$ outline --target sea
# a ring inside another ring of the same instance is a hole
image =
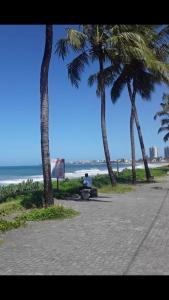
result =
[[[43,181],[42,170],[42,166],[40,165],[36,165],[32,166],[0,166],[0,185],[16,184],[31,179],[34,181],[39,181],[39,182]],[[98,174],[106,174],[108,173],[106,164],[104,163],[67,163],[69,162],[65,163],[65,178],[73,179],[74,178],[78,178],[83,177],[87,172],[90,176],[94,176]],[[119,163],[119,171],[121,171],[126,168],[131,169],[131,164],[121,163]],[[115,172],[117,169],[117,165],[116,163],[112,163],[112,167]],[[139,164],[137,167],[139,168]]]

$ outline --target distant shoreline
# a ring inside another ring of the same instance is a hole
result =
[[[86,173],[90,174],[88,175],[93,177],[99,175],[104,175],[108,174],[108,172],[106,168],[106,164],[104,169],[99,169],[98,164],[97,166],[89,165],[88,167],[87,163],[82,169],[78,169],[73,171],[69,171],[65,173],[65,178],[68,178],[69,180],[73,179],[77,179],[83,177],[84,177],[85,173]],[[42,174],[34,173],[37,175],[31,175],[33,174],[23,176],[16,178],[11,178],[6,176],[6,178],[0,180],[0,184],[1,186],[5,186],[11,184],[18,184],[28,180],[33,180],[33,182],[43,182],[43,176]],[[150,169],[152,168],[156,168],[165,166],[169,165],[169,162],[156,162],[152,163],[148,163]],[[119,163],[119,172],[121,172],[125,169],[127,169],[131,170],[132,168],[131,164],[125,164],[123,165]],[[136,163],[136,169],[144,169],[144,164],[142,163]],[[113,171],[117,172],[117,167],[114,163],[113,170]],[[53,181],[57,180],[54,178],[52,178],[52,182]]]

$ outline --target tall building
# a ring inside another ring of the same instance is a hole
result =
[[[159,157],[159,151],[157,147],[156,146],[152,146],[154,147],[149,148],[150,158],[150,160],[152,160]]]
[[[169,159],[169,147],[165,147],[164,150],[164,158]]]

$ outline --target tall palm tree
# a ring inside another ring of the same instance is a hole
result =
[[[110,179],[112,185],[116,185],[116,179],[111,165],[110,156],[107,137],[106,126],[106,120],[105,116],[106,112],[106,103],[105,90],[104,77],[102,74],[104,67],[105,60],[108,59],[109,56],[105,48],[107,36],[105,27],[100,25],[83,25],[82,32],[77,30],[69,29],[67,31],[67,38],[58,41],[57,46],[56,52],[63,58],[68,54],[68,48],[72,49],[76,52],[81,52],[68,66],[68,74],[72,84],[78,87],[80,80],[80,76],[84,69],[85,65],[88,65],[90,60],[90,62],[99,61],[99,66],[100,76],[98,82],[97,95],[99,95],[101,100],[101,123],[102,137],[107,167]]]
[[[167,131],[168,132],[164,135],[163,139],[165,143],[166,142],[169,140],[169,94],[164,93],[163,96],[163,102],[161,103],[160,104],[162,108],[162,110],[156,113],[154,117],[155,120],[157,117],[161,117],[165,116],[165,118],[163,118],[160,120],[161,124],[161,126],[158,131],[158,133],[165,131]]]
[[[133,88],[133,93],[131,86],[130,81],[127,82],[128,91],[131,102],[131,106],[130,123],[130,135],[131,149],[132,167],[132,183],[135,184],[136,180],[136,164],[135,147],[134,130],[134,121],[135,113],[133,105],[133,103],[135,98],[136,92]]]
[[[49,115],[48,92],[48,78],[49,66],[51,57],[52,49],[53,33],[53,29],[52,25],[46,25],[46,38],[45,45],[44,54],[41,67],[40,78],[40,91],[41,113],[41,123],[40,127],[41,131],[41,144],[42,166],[43,170],[44,188],[44,196],[45,208],[46,206],[54,204],[53,196],[52,192],[51,169],[50,161],[49,146],[49,124],[48,126],[49,119]]]
[[[134,119],[136,124],[142,153],[145,170],[147,180],[150,181],[151,175],[148,165],[142,133],[141,128],[139,121],[136,105],[136,94],[140,94],[143,99],[150,100],[151,94],[154,90],[155,83],[159,82],[158,78],[157,78],[150,73],[145,70],[143,63],[136,61],[129,65],[125,65],[121,72],[121,73],[115,81],[111,90],[111,96],[113,103],[115,103],[125,85],[126,85],[128,89],[129,97],[131,104],[130,128],[131,149],[132,157],[132,179],[134,184],[136,180],[135,163],[135,157],[134,134]]]

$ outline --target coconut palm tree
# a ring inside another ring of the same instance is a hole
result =
[[[131,145],[132,161],[132,178],[134,183],[136,179],[135,164],[135,157],[134,134],[134,118],[136,125],[137,129],[145,168],[146,177],[149,182],[151,175],[147,161],[141,128],[139,122],[138,115],[135,103],[136,94],[140,93],[143,99],[150,99],[150,95],[154,88],[154,84],[163,81],[168,82],[168,75],[167,77],[168,68],[164,62],[165,62],[168,55],[168,45],[164,43],[164,37],[166,38],[168,32],[166,29],[164,34],[155,32],[153,28],[157,26],[147,25],[135,25],[131,27],[133,28],[128,27],[128,31],[133,31],[137,33],[145,42],[141,44],[141,47],[138,47],[138,43],[132,45],[126,45],[125,50],[124,48],[126,54],[129,50],[128,61],[126,59],[126,55],[121,56],[121,52],[117,53],[116,57],[119,58],[124,68],[121,68],[120,73],[117,78],[114,82],[113,87],[111,93],[112,101],[115,102],[120,95],[123,88],[127,85],[129,95],[131,103],[130,130]],[[109,72],[108,85],[111,77],[111,72]],[[111,67],[109,67],[103,71],[111,70]]]
[[[67,29],[67,38],[58,40],[57,44],[56,53],[64,59],[68,53],[70,48],[74,50],[76,53],[80,53],[68,66],[68,74],[72,84],[78,87],[84,67],[91,62],[97,61],[99,64],[99,73],[89,76],[88,82],[91,87],[95,81],[97,84],[96,94],[101,98],[101,126],[103,143],[106,161],[109,174],[112,185],[116,184],[116,180],[111,165],[106,130],[105,111],[106,107],[105,88],[105,79],[110,71],[111,75],[109,84],[114,80],[114,74],[118,73],[121,65],[122,57],[127,63],[131,56],[136,58],[141,55],[145,47],[145,44],[141,36],[136,33],[131,31],[129,27],[132,26],[122,25],[82,25],[82,31],[78,31],[73,29]],[[111,68],[105,75],[104,69],[109,60],[111,63]]]
[[[165,116],[166,117],[160,120],[161,124],[161,126],[158,131],[158,133],[165,131],[167,131],[167,132],[164,136],[163,138],[164,142],[168,141],[169,139],[169,94],[164,93],[162,98],[163,102],[161,103],[160,104],[162,108],[162,110],[156,113],[154,117],[155,120],[157,117],[161,117]]]
[[[46,25],[46,38],[45,45],[44,54],[41,67],[40,78],[40,92],[41,114],[41,123],[40,127],[41,131],[41,144],[42,166],[43,170],[44,188],[44,196],[45,208],[46,206],[54,204],[54,202],[52,192],[51,169],[50,161],[49,146],[49,124],[48,126],[49,118],[49,114],[48,93],[48,74],[50,61],[52,50],[53,33],[53,29],[52,25]]]
[[[73,49],[76,52],[81,52],[68,66],[68,75],[70,79],[72,84],[77,88],[81,79],[80,76],[84,69],[85,65],[87,65],[91,62],[98,61],[100,74],[98,81],[97,95],[99,95],[101,100],[101,125],[103,144],[107,167],[110,179],[112,185],[116,185],[116,179],[111,165],[110,156],[107,137],[106,126],[106,116],[105,118],[106,110],[106,104],[105,89],[104,78],[102,74],[104,67],[105,60],[108,59],[108,54],[105,47],[106,43],[106,40],[108,37],[106,33],[106,27],[99,25],[83,25],[82,32],[77,30],[69,29],[67,31],[67,38],[58,41],[56,51],[63,59],[68,53],[69,48]]]
[[[113,86],[111,90],[111,97],[114,104],[119,97],[126,84],[127,87],[131,104],[130,128],[131,149],[132,157],[132,180],[134,184],[136,180],[135,163],[135,156],[134,133],[134,121],[135,121],[138,133],[141,148],[145,170],[147,180],[149,181],[151,177],[151,174],[149,169],[147,160],[146,155],[141,128],[138,116],[136,105],[136,98],[137,94],[141,95],[142,99],[150,100],[151,94],[154,90],[155,83],[159,83],[159,78],[147,71],[142,63],[137,61],[131,63],[133,64],[125,65],[117,79],[114,82]]]

